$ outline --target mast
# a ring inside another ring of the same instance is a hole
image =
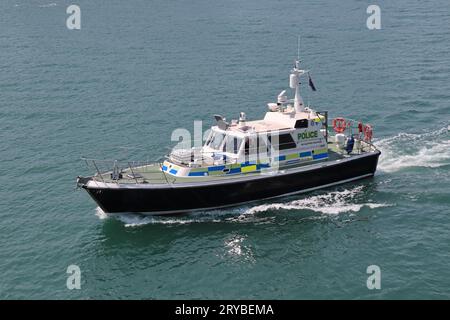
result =
[[[295,62],[295,66],[294,67],[291,71],[290,78],[290,88],[291,88],[295,90],[294,105],[296,112],[303,112],[305,107],[304,106],[303,100],[300,94],[300,76],[304,75],[307,71],[300,69],[300,61],[298,58]]]
[[[300,94],[300,77],[308,72],[307,70],[300,69],[300,36],[298,36],[297,49],[297,58],[295,61],[294,67],[291,71],[290,78],[290,88],[295,89],[294,106],[296,113],[302,112],[306,109],[304,105],[303,100]]]

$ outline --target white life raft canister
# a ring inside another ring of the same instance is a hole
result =
[[[335,142],[338,148],[343,149],[345,146],[346,138],[345,134],[340,133],[335,135]]]

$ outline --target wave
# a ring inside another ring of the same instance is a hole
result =
[[[285,203],[277,203],[265,204],[253,207],[246,211],[247,214],[253,214],[266,211],[275,210],[308,210],[329,215],[335,215],[348,212],[359,212],[363,207],[367,207],[371,209],[382,207],[390,206],[390,204],[365,202],[367,203],[358,203],[355,198],[363,192],[363,186],[358,186],[351,189],[347,189],[342,191],[333,191],[300,199]]]
[[[96,207],[96,214],[101,220],[111,218],[121,221],[125,227],[136,227],[151,224],[186,224],[202,222],[222,222],[226,220],[225,217],[233,215],[233,211],[236,212],[236,209],[232,209],[227,212],[219,210],[201,212],[175,216],[148,216],[137,213],[127,213],[113,214],[105,213],[100,207]]]
[[[407,133],[400,133],[394,136],[375,141],[375,145],[382,151],[378,167],[381,171],[388,172],[393,172],[410,167],[426,167],[433,168],[450,165],[450,142],[448,128],[444,127],[439,130],[417,134]]]

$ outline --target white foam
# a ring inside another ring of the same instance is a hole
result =
[[[117,216],[117,219],[123,222],[125,227],[138,227],[150,224],[186,224],[196,222],[194,219],[171,218],[159,217],[146,216],[135,214],[129,213],[131,214],[122,214]]]
[[[367,203],[357,203],[354,198],[357,195],[362,192],[362,186],[358,186],[351,189],[340,191],[334,191],[323,194],[311,196],[305,198],[284,203],[277,203],[265,204],[253,207],[247,210],[244,214],[252,214],[272,210],[308,210],[325,214],[332,215],[348,212],[359,212],[363,207],[367,207],[371,209],[388,206],[391,206],[389,204]]]
[[[96,216],[101,220],[107,219],[109,217],[107,213],[106,213],[99,207],[97,207],[96,210]]]
[[[182,215],[165,217],[167,216],[146,216],[141,214],[129,213],[118,214],[114,214],[114,218],[124,223],[124,227],[137,227],[146,225],[151,224],[181,225],[195,223],[214,222],[224,222],[225,220],[220,216],[230,215],[230,212],[226,213],[223,211],[218,211],[214,211],[193,213]]]
[[[426,167],[433,168],[450,165],[450,142],[447,127],[439,130],[420,134],[400,133],[395,136],[378,140],[374,142],[380,149],[382,153],[380,157],[378,168],[382,171],[387,172],[393,172],[410,167]]]
[[[242,249],[242,242],[243,242],[245,238],[241,236],[233,238],[232,238],[226,241],[225,244],[229,249],[228,252],[232,255],[238,255],[238,256],[242,255],[243,250]]]

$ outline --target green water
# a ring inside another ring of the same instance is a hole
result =
[[[450,109],[450,5],[448,1],[377,1],[382,11],[382,30],[369,31],[366,26],[368,1],[268,1],[227,1],[219,4],[208,1],[76,1],[82,12],[81,30],[66,29],[68,0],[4,0],[0,2],[0,116],[1,122],[0,299],[204,298],[331,299],[343,298],[358,299],[450,298],[450,141],[448,129]],[[102,213],[84,191],[75,190],[75,176],[90,173],[79,159],[81,155],[108,158],[156,159],[167,151],[173,129],[183,127],[193,131],[193,120],[204,120],[204,130],[212,123],[212,115],[219,113],[234,119],[244,110],[250,119],[263,117],[267,103],[288,86],[288,73],[296,54],[297,34],[302,34],[301,49],[304,65],[311,69],[318,92],[305,92],[305,101],[331,113],[371,122],[375,130],[375,141],[382,151],[377,175],[371,179],[307,194],[227,210],[168,217],[149,217],[127,214],[112,218]],[[81,268],[81,290],[66,289],[66,268],[73,263]],[[381,290],[368,290],[366,267],[377,264],[381,270]]]

